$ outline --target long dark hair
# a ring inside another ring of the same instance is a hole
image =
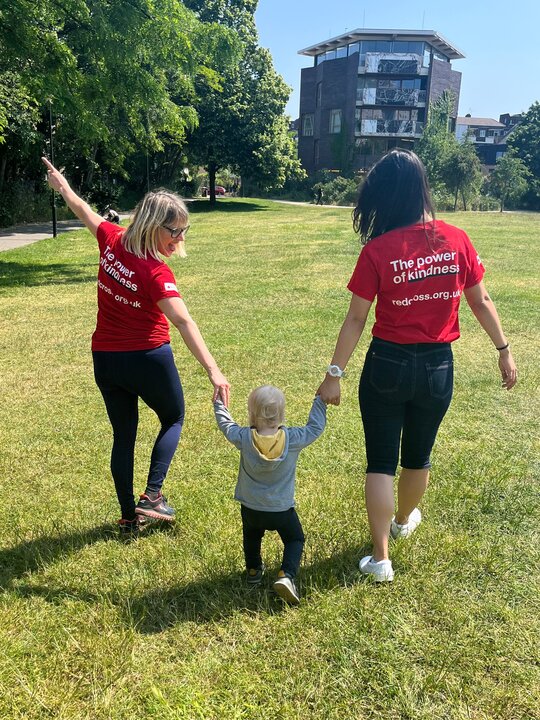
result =
[[[434,210],[425,168],[419,157],[411,151],[402,149],[393,149],[375,164],[368,174],[360,190],[357,204],[352,214],[354,231],[359,233],[362,244],[366,244],[374,238],[393,229],[410,225],[423,220],[426,214],[434,218]]]

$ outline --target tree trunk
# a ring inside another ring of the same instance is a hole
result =
[[[458,199],[459,188],[456,188],[454,202],[454,209],[453,207],[454,213],[457,209]]]
[[[210,162],[208,166],[209,183],[210,205],[215,207],[216,201],[216,189],[215,191],[216,181],[217,166],[214,162]]]
[[[461,193],[464,210],[467,211],[467,204],[465,194],[463,189],[462,187]]]
[[[86,189],[89,190],[92,185],[95,166],[95,159],[97,154],[98,148],[97,146],[94,146],[91,156],[88,162],[88,171],[87,176],[85,181]]]
[[[7,153],[3,152],[1,157],[0,160],[0,191],[1,193],[3,187],[5,175],[5,171],[7,162]]]

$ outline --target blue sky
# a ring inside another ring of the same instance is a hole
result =
[[[260,45],[270,50],[276,69],[293,89],[286,111],[293,119],[298,117],[300,76],[301,67],[312,66],[313,58],[297,55],[298,50],[357,28],[427,29],[437,31],[466,56],[463,60],[452,61],[452,68],[462,72],[459,114],[498,119],[500,114],[526,111],[535,100],[540,100],[540,44],[537,37],[540,24],[540,0],[514,0],[510,3],[499,0],[445,0],[382,0],[369,3],[356,0],[259,0],[256,16]]]

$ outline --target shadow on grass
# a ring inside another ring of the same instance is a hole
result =
[[[188,621],[202,624],[222,620],[237,612],[276,614],[283,611],[287,606],[272,593],[272,584],[279,568],[269,568],[259,589],[246,587],[244,572],[211,575],[203,581],[193,582],[166,589],[156,589],[139,597],[132,597],[124,607],[125,620],[142,634],[159,633],[179,623]],[[369,552],[370,544],[360,548],[352,548],[328,558],[315,559],[312,564],[302,567],[298,583],[302,603],[309,602],[311,595],[355,584],[359,581],[358,559]]]
[[[104,586],[103,593],[86,592],[77,587],[34,584],[30,577],[28,582],[15,585],[13,581],[35,572],[96,542],[117,537],[116,526],[102,525],[82,532],[68,533],[54,537],[45,536],[21,543],[13,548],[0,551],[0,590],[12,589],[19,597],[39,596],[52,603],[61,603],[67,598],[76,598],[87,603],[98,605],[106,599],[117,607],[126,625],[143,634],[157,634],[183,622],[207,623],[223,620],[237,612],[272,615],[283,612],[287,607],[272,591],[272,583],[279,568],[269,568],[259,588],[247,588],[244,572],[211,573],[204,579],[171,587],[157,588],[139,595],[125,596]],[[302,567],[299,577],[298,586],[303,603],[309,602],[310,597],[338,588],[351,586],[359,581],[358,558],[367,553],[370,546],[354,547],[325,558],[314,558],[311,564]],[[168,529],[158,525],[145,531],[143,535]]]
[[[0,288],[24,287],[33,286],[42,286],[52,284],[68,284],[94,282],[98,270],[95,264],[80,265],[56,264],[35,264],[0,260]]]
[[[268,206],[262,205],[256,202],[247,202],[240,200],[226,200],[220,199],[212,206],[208,200],[193,200],[189,201],[188,208],[190,213],[201,213],[224,212],[230,213],[268,211],[272,208]]]
[[[6,590],[11,586],[13,581],[29,573],[38,571],[60,559],[64,558],[79,551],[84,547],[112,537],[116,537],[118,532],[116,527],[110,524],[104,524],[88,530],[62,534],[54,536],[47,535],[21,542],[14,547],[0,550],[0,590]]]

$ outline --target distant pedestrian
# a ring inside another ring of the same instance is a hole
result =
[[[120,220],[120,216],[119,215],[116,211],[109,207],[108,207],[103,214],[103,218],[107,221],[115,224],[119,224]]]
[[[299,597],[295,582],[304,545],[304,536],[301,524],[294,506],[295,476],[297,463],[300,451],[319,437],[324,429],[326,421],[326,406],[318,396],[314,398],[306,427],[284,427],[285,399],[281,390],[268,384],[252,391],[248,398],[249,427],[241,427],[235,423],[225,405],[219,399],[214,405],[216,420],[225,437],[241,452],[240,465],[234,498],[241,503],[241,513],[243,528],[243,543],[248,585],[256,586],[261,583],[265,568],[261,555],[261,543],[266,530],[276,530],[284,543],[283,561],[276,580],[273,585],[274,591],[287,602],[297,605]]]
[[[317,190],[316,197],[316,205],[323,205],[323,192],[321,187],[320,186]]]

